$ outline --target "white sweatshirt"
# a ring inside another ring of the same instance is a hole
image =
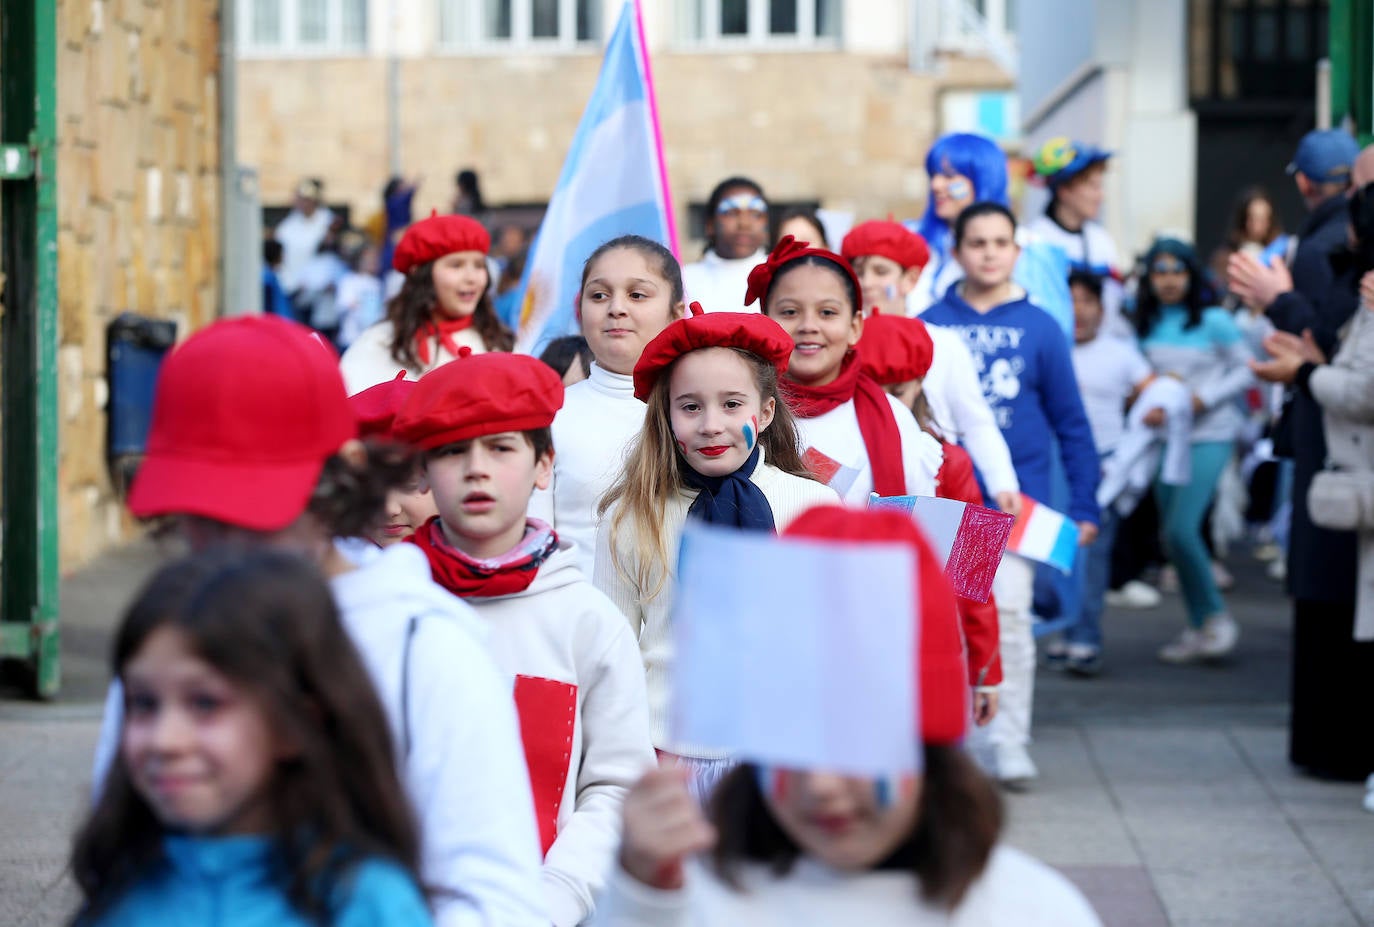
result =
[[[656,761],[650,741],[644,673],[635,642],[620,611],[577,570],[575,552],[561,544],[525,591],[500,598],[468,598],[489,632],[489,646],[499,667],[515,680],[515,693],[541,826],[551,843],[543,865],[544,903],[556,927],[571,927],[590,916],[615,860],[623,802],[629,787]]]
[[[832,410],[814,418],[796,418],[808,465],[850,505],[866,506],[874,489],[873,475],[857,416],[855,401],[851,399]],[[935,496],[935,478],[943,459],[939,440],[921,430],[910,410],[893,397],[887,396],[900,431],[906,495]]]
[[[408,380],[418,380],[424,373],[455,359],[434,336],[430,341],[431,363],[422,367],[403,366],[392,356],[390,346],[394,335],[391,321],[383,321],[363,331],[343,354],[340,367],[348,394],[353,395],[377,384],[393,380],[400,369],[406,369]],[[486,347],[479,334],[473,327],[452,334],[452,339],[459,347],[468,346],[474,354],[485,353]]]
[[[799,859],[787,875],[777,876],[764,864],[741,865],[741,891],[724,884],[708,866],[694,862],[688,866],[686,888],[676,891],[660,891],[644,885],[617,867],[595,922],[596,927],[718,927],[729,924],[753,927],[795,927],[799,925],[858,925],[876,927],[1101,927],[1101,922],[1081,892],[1062,875],[1018,850],[1002,846],[995,847],[987,866],[952,913],[923,900],[913,874],[896,871],[841,872],[806,858]]]
[[[638,641],[647,676],[650,719],[654,746],[669,752],[692,757],[719,757],[718,753],[687,745],[674,745],[669,741],[670,681],[673,658],[673,645],[669,609],[673,599],[675,576],[670,574],[656,595],[646,600],[645,595],[653,590],[641,590],[634,582],[638,560],[633,526],[628,519],[621,525],[615,542],[619,568],[611,553],[612,509],[598,530],[595,582],[629,620],[630,628]],[[780,531],[809,507],[839,502],[835,492],[817,481],[791,475],[765,463],[761,458],[750,480],[762,490],[773,512],[775,527]],[[669,560],[675,557],[687,513],[699,491],[686,488],[666,503],[661,527]]]
[[[549,489],[534,492],[528,514],[553,526],[562,540],[573,543],[579,567],[587,578],[594,575],[597,522],[596,509],[600,499],[620,474],[625,458],[643,426],[647,405],[634,397],[632,376],[612,373],[593,363],[587,379],[567,388],[564,405],[552,424],[554,452],[553,477]]]
[[[687,302],[700,302],[705,312],[760,312],[759,302],[748,308],[744,304],[748,284],[748,274],[759,264],[767,260],[767,252],[761,250],[743,259],[724,259],[712,251],[707,251],[700,262],[683,265],[682,272]]]
[[[941,326],[926,324],[934,346],[931,366],[923,382],[923,388],[937,427],[949,442],[962,444],[968,452],[991,494],[1003,492],[1018,493],[1019,486],[1009,449],[983,392],[972,355],[958,333]]]
[[[422,878],[449,893],[435,895],[435,923],[441,927],[494,927],[498,925],[548,925],[549,918],[539,893],[539,851],[531,794],[509,685],[477,638],[483,632],[474,610],[432,582],[428,561],[416,546],[399,543],[362,566],[330,581],[343,622],[371,677],[389,721],[405,785],[422,830]],[[96,783],[102,783],[119,743],[124,697],[116,679],[108,696],[96,756]]]

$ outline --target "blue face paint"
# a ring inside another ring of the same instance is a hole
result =
[[[960,179],[950,182],[947,188],[947,193],[950,199],[959,200],[969,198],[972,194],[972,188],[968,181]]]
[[[890,779],[881,776],[874,782],[875,802],[879,809],[891,808],[895,803],[895,790]]]
[[[745,440],[747,450],[752,453],[757,441],[757,416],[751,416],[750,423],[743,426],[743,436]]]

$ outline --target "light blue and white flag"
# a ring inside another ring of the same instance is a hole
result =
[[[575,305],[583,263],[597,246],[619,235],[636,234],[658,241],[678,254],[676,233],[651,72],[638,0],[626,0],[606,50],[599,77],[571,144],[524,273],[516,351],[536,354],[549,340],[577,332]]]

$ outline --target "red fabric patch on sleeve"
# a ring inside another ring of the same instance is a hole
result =
[[[520,721],[521,735],[532,791],[540,837],[542,854],[546,854],[557,836],[557,824],[570,764],[577,707],[577,685],[560,681],[517,674],[515,682],[514,697]]]

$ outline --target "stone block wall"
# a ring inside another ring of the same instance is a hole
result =
[[[683,230],[689,202],[702,202],[715,182],[735,172],[755,177],[775,200],[819,199],[826,207],[853,211],[860,217],[920,214],[926,195],[923,155],[939,132],[939,94],[946,88],[1008,87],[1007,76],[985,59],[950,58],[935,74],[910,72],[904,57],[831,51],[689,53],[664,50],[653,61],[670,178]],[[400,148],[404,173],[424,177],[416,202],[416,216],[448,207],[455,170],[471,165],[480,171],[485,199],[493,203],[546,202],[599,70],[599,54],[456,56],[435,54],[400,61]],[[298,178],[317,175],[326,182],[326,200],[349,203],[358,222],[379,208],[388,165],[385,60],[355,57],[311,60],[257,59],[239,61],[238,148],[241,162],[258,167],[263,203],[286,203]]]
[[[177,320],[181,336],[215,318],[219,254],[219,25],[217,0],[58,0],[58,180],[59,416],[59,504],[62,570],[70,570],[129,534],[131,528],[105,463],[107,393],[105,331],[109,321],[124,311]]]

